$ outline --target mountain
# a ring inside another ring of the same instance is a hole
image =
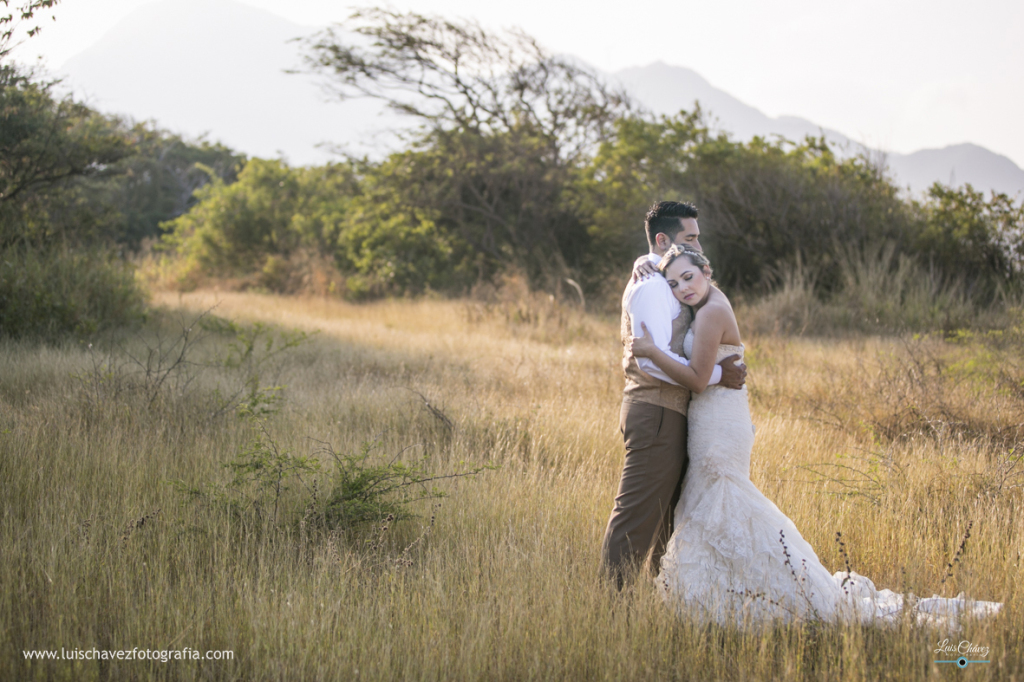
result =
[[[872,159],[884,158],[890,174],[900,186],[909,187],[912,193],[921,193],[936,181],[957,186],[969,183],[976,189],[1000,191],[1015,196],[1024,191],[1024,171],[1009,158],[974,144],[958,144],[939,149],[922,150],[909,154],[885,153],[865,147],[837,131],[821,127],[805,119],[792,116],[771,117],[715,87],[697,73],[689,69],[657,62],[647,66],[628,69],[611,74],[627,91],[654,113],[672,115],[683,109],[693,110],[695,100],[700,102],[702,109],[712,115],[712,129],[728,133],[738,140],[748,140],[756,135],[764,137],[779,135],[791,140],[802,140],[806,135],[823,136],[843,154],[866,153]]]
[[[396,136],[389,131],[407,127],[412,123],[371,100],[329,101],[313,76],[284,73],[301,65],[300,46],[292,39],[314,33],[319,28],[297,25],[271,13],[231,0],[163,0],[142,6],[124,19],[90,48],[70,59],[60,70],[75,93],[102,111],[125,114],[137,119],[155,119],[159,126],[194,137],[204,133],[252,156],[283,156],[294,165],[320,164],[333,157],[320,143],[332,143],[353,153],[377,155],[398,145]],[[796,141],[807,135],[823,135],[843,153],[864,151],[879,159],[879,152],[866,149],[842,134],[796,116],[771,117],[714,86],[692,70],[659,62],[606,75],[624,86],[633,97],[654,113],[669,114],[691,108],[697,99],[716,127],[738,139],[777,135]],[[962,144],[943,149],[884,155],[897,182],[919,193],[935,181],[973,184],[976,189],[1002,191],[1014,195],[1024,191],[1024,171],[1007,158],[976,145]]]
[[[921,150],[907,155],[890,154],[887,159],[889,169],[895,177],[915,190],[932,184],[936,180],[952,186],[969,183],[976,189],[993,189],[1014,196],[1024,189],[1024,171],[1009,158],[974,144],[965,143],[938,149]]]
[[[773,118],[712,85],[708,81],[691,69],[656,62],[645,67],[630,68],[611,74],[633,97],[654,113],[672,115],[683,109],[692,110],[698,100],[703,110],[712,116],[712,128],[728,133],[737,139],[748,140],[755,136],[767,137],[778,135],[794,140],[801,140],[807,135],[819,136],[823,134],[831,141],[841,145],[850,145],[852,141],[836,131],[826,130],[805,119],[790,116]]]
[[[300,26],[265,11],[230,0],[166,0],[144,5],[120,22],[94,45],[66,62],[59,70],[75,93],[102,111],[129,115],[138,120],[154,119],[160,127],[194,136],[204,133],[250,155],[265,157],[285,156],[293,164],[320,164],[332,157],[327,150],[316,148],[319,143],[347,144],[353,152],[371,151],[379,141],[373,132],[392,128],[398,122],[375,101],[329,102],[312,76],[284,73],[301,65],[300,46],[291,39],[312,34],[318,28]],[[384,144],[391,139],[383,133]]]

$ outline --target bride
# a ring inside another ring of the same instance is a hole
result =
[[[707,385],[714,366],[724,356],[743,353],[738,324],[728,299],[714,284],[708,258],[689,247],[673,246],[658,265],[678,300],[696,312],[683,349],[690,362],[689,367],[674,360],[654,346],[646,329],[630,341],[633,356],[649,358],[668,375],[693,392],[688,411],[688,464],[674,518],[674,531],[662,560],[658,586],[663,598],[680,611],[711,619],[721,624],[750,625],[767,621],[814,620],[894,623],[907,613],[920,622],[957,626],[962,613],[977,617],[997,613],[1002,604],[937,597],[915,600],[888,590],[877,590],[870,580],[853,572],[829,573],[794,525],[750,480],[750,459],[754,436],[745,387],[737,392]]]

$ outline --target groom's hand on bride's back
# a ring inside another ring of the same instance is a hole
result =
[[[734,364],[739,359],[739,355],[734,354],[723,359],[719,364],[722,368],[722,376],[719,385],[729,388],[736,389],[742,388],[745,382],[747,370],[745,365]]]

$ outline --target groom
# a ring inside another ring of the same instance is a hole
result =
[[[655,573],[672,530],[672,520],[687,462],[686,412],[691,392],[671,379],[648,358],[635,359],[624,349],[625,390],[620,415],[620,426],[626,449],[624,468],[602,546],[602,562],[606,571],[621,590],[626,578],[649,558]],[[677,301],[664,277],[652,276],[628,283],[622,299],[621,335],[624,346],[644,322],[656,346],[680,362],[689,364],[682,356],[683,339],[692,319],[690,309]],[[662,201],[651,207],[646,216],[645,227],[650,248],[649,261],[656,264],[673,244],[688,245],[700,251],[697,207],[689,203]],[[733,355],[716,365],[709,383],[739,390],[744,384],[746,368],[733,364],[738,356]]]

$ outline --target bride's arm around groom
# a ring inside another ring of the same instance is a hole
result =
[[[636,358],[648,358],[674,382],[700,394],[712,381],[720,345],[740,346],[741,342],[736,318],[728,299],[714,284],[709,264],[703,254],[686,246],[673,246],[662,260],[661,269],[670,288],[681,304],[691,306],[695,313],[691,327],[694,339],[688,363],[662,350],[654,340],[645,323],[641,323],[639,335],[631,338],[627,345],[629,352]]]

